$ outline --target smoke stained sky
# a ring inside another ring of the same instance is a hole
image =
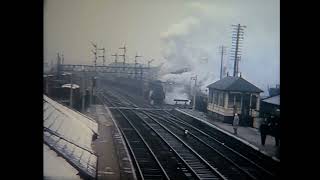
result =
[[[279,37],[280,25],[279,0],[205,0],[201,1],[179,0],[170,1],[166,0],[158,1],[138,0],[46,0],[44,8],[44,61],[49,62],[56,59],[56,52],[64,52],[65,63],[84,64],[92,64],[93,58],[90,41],[97,42],[98,46],[106,48],[107,62],[111,62],[111,54],[123,52],[117,49],[127,43],[127,58],[129,62],[133,62],[136,53],[143,56],[140,61],[144,63],[148,60],[155,59],[154,65],[164,63],[167,71],[175,70],[180,67],[187,66],[191,67],[193,71],[184,75],[188,81],[191,75],[196,74],[203,80],[205,85],[219,79],[220,68],[220,56],[218,52],[218,45],[224,45],[231,48],[231,24],[240,24],[248,26],[244,31],[243,51],[240,64],[240,71],[245,78],[259,87],[266,91],[267,84],[274,85],[279,82],[279,71],[280,67],[279,56],[280,42]],[[233,63],[227,55],[226,60],[229,65],[228,70],[231,75]],[[201,60],[208,58],[208,64]]]

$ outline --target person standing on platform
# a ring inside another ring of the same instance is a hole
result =
[[[264,147],[266,138],[268,131],[267,133],[268,129],[268,125],[266,120],[264,120],[260,126],[261,141],[261,142]]]
[[[278,118],[277,121],[275,123],[274,129],[274,133],[276,144],[276,146],[279,146],[280,140],[280,122]]]
[[[233,119],[233,124],[234,134],[237,135],[237,129],[239,125],[239,117],[237,113],[235,113],[234,120]]]
[[[272,135],[274,136],[276,144],[276,146],[279,146],[280,136],[280,111],[278,108],[274,116],[273,115],[271,119],[271,123]]]

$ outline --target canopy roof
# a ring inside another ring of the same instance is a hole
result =
[[[67,161],[76,169],[87,176],[94,178],[96,175],[96,168],[97,158],[91,146],[92,140],[93,135],[97,135],[98,130],[98,126],[96,122],[92,119],[61,104],[51,99],[44,95],[43,104],[43,111],[44,141],[45,144],[61,156]]]

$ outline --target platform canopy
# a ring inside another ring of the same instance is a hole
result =
[[[65,84],[60,87],[64,88],[71,88],[71,84]],[[72,84],[72,89],[76,89],[80,87],[80,86],[76,84]]]
[[[82,175],[87,178],[96,178],[96,171],[97,157],[91,146],[93,136],[96,136],[98,131],[98,126],[96,122],[92,119],[57,102],[44,95],[43,98],[43,116],[44,144],[64,159],[74,168]],[[53,157],[52,153],[46,152],[47,157]],[[47,176],[51,176],[48,169],[45,169],[44,172],[48,172]],[[43,161],[49,161],[49,159],[45,159],[46,155]],[[62,175],[57,174],[57,178]]]
[[[267,103],[280,106],[280,95],[276,95],[278,96],[274,96],[263,99],[262,101]]]

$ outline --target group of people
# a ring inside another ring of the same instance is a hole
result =
[[[267,135],[271,135],[275,137],[276,145],[277,146],[279,146],[280,140],[280,119],[278,115],[272,115],[268,118],[265,118],[265,119],[260,126],[259,131],[260,129],[261,139],[261,143],[264,147],[266,138]],[[235,113],[232,125],[233,126],[234,134],[237,135],[238,133],[238,128],[240,119],[237,113]],[[186,128],[183,134],[187,137],[189,132]]]
[[[262,145],[265,145],[266,136],[269,135],[273,136],[274,137],[276,142],[276,146],[279,146],[280,142],[280,120],[279,116],[273,115],[269,116],[271,117],[265,118],[265,119],[260,126],[261,141]]]
[[[261,139],[261,143],[264,147],[267,135],[271,135],[274,136],[276,142],[276,146],[279,146],[280,142],[280,118],[278,114],[274,115],[274,114],[264,120],[260,126],[259,131],[260,129]],[[236,135],[238,134],[237,130],[239,125],[239,117],[237,113],[235,113],[232,125],[233,125],[234,133]]]

